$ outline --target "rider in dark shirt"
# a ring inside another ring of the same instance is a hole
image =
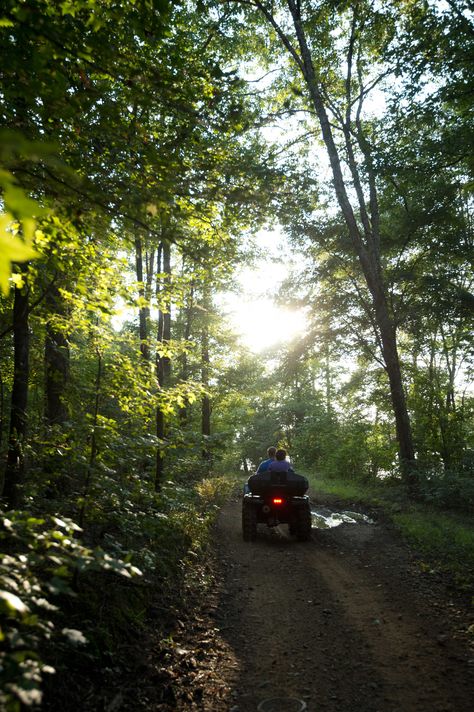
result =
[[[287,453],[284,449],[280,449],[276,451],[276,459],[268,465],[268,472],[294,472],[294,471],[290,463],[286,458]]]

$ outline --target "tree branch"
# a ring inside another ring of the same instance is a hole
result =
[[[301,57],[288,38],[276,21],[271,11],[262,4],[259,0],[255,0],[254,5],[264,15],[275,30],[283,44],[291,55],[302,72],[304,70],[304,65]]]

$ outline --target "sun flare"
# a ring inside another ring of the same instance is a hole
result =
[[[295,255],[289,253],[286,239],[280,229],[263,230],[258,233],[256,242],[263,255],[253,265],[244,267],[237,272],[235,279],[240,288],[238,293],[228,292],[221,295],[224,308],[233,329],[240,337],[241,342],[255,353],[260,352],[279,343],[286,343],[305,333],[308,319],[306,309],[291,309],[276,303],[275,298],[281,286],[291,273],[293,268],[299,261]]]
[[[302,310],[290,310],[277,305],[267,298],[257,298],[253,301],[241,301],[236,299],[234,303],[228,305],[230,319],[235,330],[240,336],[242,342],[249,348],[255,352],[259,352],[280,342],[287,343],[297,336],[304,333],[306,325],[306,316]]]

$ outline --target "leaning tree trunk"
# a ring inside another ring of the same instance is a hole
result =
[[[389,381],[392,404],[395,418],[401,468],[406,482],[411,487],[415,485],[414,468],[415,456],[410,423],[402,379],[394,322],[389,310],[380,258],[380,244],[376,187],[367,153],[368,149],[366,142],[360,134],[360,123],[358,124],[359,134],[358,138],[369,174],[370,192],[370,203],[367,209],[361,186],[363,182],[350,150],[350,141],[346,141],[349,164],[358,200],[363,232],[359,226],[346,190],[339,153],[334,140],[331,126],[318,79],[314,67],[300,13],[300,3],[293,0],[288,0],[288,4],[293,20],[299,47],[299,54],[295,49],[288,38],[276,24],[275,20],[261,4],[257,3],[277,31],[283,43],[293,57],[303,76],[313,105],[317,115],[331,166],[335,191],[350,237],[372,297],[372,302],[380,335],[385,366]]]
[[[29,303],[28,286],[21,288],[15,287],[14,294],[13,320],[14,358],[14,372],[11,399],[11,409],[8,451],[3,490],[3,496],[8,506],[13,508],[18,506],[21,501],[21,487],[25,474],[25,465],[24,450],[27,428],[27,413],[29,366],[29,325],[28,321],[29,309]]]

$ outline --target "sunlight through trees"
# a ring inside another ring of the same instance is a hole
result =
[[[0,440],[5,560],[0,568],[4,682],[0,705],[13,711],[55,694],[53,668],[61,669],[61,654],[95,640],[95,650],[114,650],[128,621],[147,611],[146,586],[187,589],[194,558],[200,558],[217,504],[243,474],[251,472],[271,443],[287,446],[297,467],[337,480],[394,483],[437,507],[468,511],[474,505],[473,442],[473,218],[472,9],[469,2],[373,2],[226,0],[110,2],[106,0],[6,0],[1,8],[0,143]],[[92,622],[100,606],[120,609],[111,631]],[[131,604],[126,603],[130,582],[140,579]]]

